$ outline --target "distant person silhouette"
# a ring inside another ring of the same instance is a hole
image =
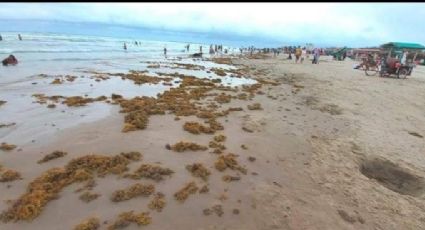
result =
[[[20,34],[18,34],[18,39],[21,40],[22,40],[22,38]]]
[[[126,42],[125,44],[124,42],[123,49],[126,50],[127,50]]]
[[[0,36],[0,41],[4,40],[3,39],[1,35]]]
[[[167,49],[168,48],[164,47],[164,56],[168,55],[167,54]]]

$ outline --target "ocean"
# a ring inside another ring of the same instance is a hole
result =
[[[209,44],[190,43],[189,53],[185,49],[186,43],[178,42],[156,41],[128,39],[120,38],[89,36],[48,33],[8,32],[1,32],[3,39],[0,43],[0,58],[3,59],[12,54],[18,59],[19,63],[16,67],[0,67],[0,83],[14,81],[35,74],[68,74],[86,69],[101,71],[125,71],[131,69],[138,70],[142,68],[141,62],[147,62],[168,61],[181,58],[187,58],[189,54],[200,52],[200,46],[202,46],[204,54],[209,52]],[[234,47],[223,47],[229,49],[229,53],[236,53],[240,51]],[[164,47],[167,47],[167,57],[164,56]],[[128,50],[122,49],[125,42]],[[18,40],[18,34],[21,34],[22,40]],[[138,45],[134,44],[137,40]],[[210,55],[204,55],[205,58]]]
[[[16,143],[27,142],[35,138],[46,138],[59,130],[76,126],[83,123],[90,123],[109,116],[118,113],[118,107],[103,103],[93,103],[83,107],[69,108],[64,105],[58,105],[56,109],[49,109],[35,102],[34,94],[73,96],[83,96],[92,98],[103,96],[109,97],[113,94],[119,94],[126,98],[141,96],[155,97],[171,87],[161,84],[147,84],[137,85],[130,80],[125,80],[118,76],[113,76],[109,79],[102,81],[96,81],[92,77],[95,72],[106,73],[127,73],[131,70],[146,71],[148,75],[157,76],[157,72],[167,73],[171,74],[176,72],[202,78],[220,78],[224,86],[235,86],[257,82],[247,77],[217,76],[210,68],[215,67],[227,69],[237,68],[229,65],[219,64],[206,60],[211,55],[207,54],[202,58],[191,58],[189,54],[198,53],[201,45],[204,53],[209,51],[209,44],[190,43],[189,53],[183,49],[188,43],[163,41],[137,40],[140,45],[135,45],[135,39],[131,39],[47,33],[11,32],[1,32],[2,39],[0,43],[0,59],[12,54],[17,58],[19,63],[15,66],[0,66],[0,100],[8,102],[1,106],[0,119],[0,124],[17,123],[11,127],[0,129],[0,139]],[[64,75],[72,75],[78,77],[75,81],[71,82],[66,81],[60,85],[51,84],[55,78],[64,79]],[[180,68],[175,64],[192,64],[204,66],[204,70],[196,70]],[[239,49],[223,46],[229,50],[229,54],[238,53]],[[152,63],[160,64],[161,68],[149,68]],[[162,52],[165,46],[167,50],[167,56]],[[123,43],[127,43],[127,50],[123,49]],[[18,33],[22,35],[22,40],[18,40]],[[178,82],[172,86],[178,86]]]

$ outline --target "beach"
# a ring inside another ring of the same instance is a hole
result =
[[[14,149],[0,152],[3,170],[10,169],[20,173],[20,179],[0,183],[1,202],[0,209],[5,223],[0,224],[0,229],[72,229],[87,218],[96,217],[100,222],[100,229],[108,229],[124,211],[145,212],[149,220],[130,224],[127,229],[383,229],[422,229],[425,221],[424,190],[424,128],[425,68],[417,65],[411,77],[400,79],[365,76],[364,72],[352,68],[354,60],[334,61],[330,56],[322,56],[316,66],[309,60],[297,65],[285,55],[239,55],[235,53],[198,59],[181,52],[183,45],[178,43],[167,59],[161,55],[162,44],[155,48],[155,56],[145,53],[124,59],[120,51],[113,57],[88,61],[84,60],[41,61],[34,63],[37,68],[32,69],[28,62],[1,69],[0,100],[7,101],[0,106],[0,142],[16,145]],[[154,191],[117,202],[112,199],[114,193],[137,183],[154,186]],[[160,178],[134,174],[142,164],[173,170]],[[181,150],[174,145],[181,141],[198,144],[202,148]],[[164,202],[160,209],[149,208],[158,191],[162,194]],[[67,152],[64,156],[42,163],[37,162],[54,151]],[[53,196],[44,197],[27,188],[34,181],[43,184],[36,188]],[[85,203],[78,197],[86,191],[99,196]],[[44,172],[58,173],[56,183],[42,176]],[[80,105],[64,102],[70,97],[80,96]],[[122,153],[140,152],[139,159]],[[94,153],[103,164],[90,160]],[[94,185],[84,188],[87,181],[93,181]],[[180,196],[186,185],[188,195]],[[198,163],[199,171],[189,169]],[[77,178],[77,172],[86,176]],[[57,100],[51,96],[63,96]]]

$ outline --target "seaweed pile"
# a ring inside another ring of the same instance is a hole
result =
[[[196,177],[200,177],[201,178],[205,181],[209,179],[208,178],[211,173],[203,164],[199,163],[193,163],[195,164],[187,165],[186,168],[190,173],[191,171],[192,176]]]
[[[94,155],[93,154],[77,158],[70,161],[65,167],[59,168],[53,168],[46,171],[30,183],[27,188],[27,192],[19,197],[9,208],[0,215],[0,219],[5,222],[25,220],[29,221],[35,218],[41,213],[48,202],[58,197],[60,192],[66,187],[74,183],[86,181],[94,178],[95,175],[100,176],[104,176],[108,174],[113,174],[118,175],[128,170],[128,164],[132,161],[121,154],[113,156]]]
[[[154,197],[150,203],[149,202],[148,208],[152,210],[156,210],[157,212],[161,212],[162,210],[165,206],[166,205],[165,196],[163,193],[159,192],[157,192],[154,196]]]
[[[111,201],[115,202],[119,202],[129,200],[133,198],[141,196],[146,196],[144,197],[151,195],[155,190],[155,189],[154,185],[148,184],[150,185],[145,185],[138,183],[135,184],[124,189],[115,191],[112,195],[111,197]]]
[[[196,184],[195,182],[191,182],[187,184],[184,187],[174,194],[175,199],[181,202],[183,202],[188,198],[190,194],[195,194],[198,190],[199,189]]]
[[[92,217],[85,220],[76,226],[75,225],[74,230],[96,230],[100,227],[100,223],[99,219],[95,217]]]
[[[86,203],[88,203],[96,199],[100,196],[102,195],[95,193],[91,193],[87,191],[88,192],[85,192],[79,196],[79,199]]]
[[[41,159],[37,162],[39,164],[47,162],[51,160],[57,159],[58,158],[63,157],[68,154],[67,153],[62,151],[55,151],[51,153],[46,155]]]
[[[181,141],[171,146],[171,150],[178,152],[183,152],[188,150],[193,151],[204,151],[208,149],[206,146],[199,145],[195,143],[189,142],[187,142]]]
[[[3,168],[0,164],[0,182],[11,182],[20,179],[22,179],[20,173],[14,170],[8,169],[3,169]]]
[[[236,170],[242,172],[240,173],[246,174],[247,172],[247,171],[244,167],[240,166],[236,160],[237,155],[230,153],[226,155],[220,155],[216,162],[215,163],[215,168],[220,171],[223,171],[228,168],[232,170]]]
[[[156,165],[144,164],[142,164],[137,170],[130,174],[125,174],[124,177],[134,179],[148,178],[158,182],[164,179],[164,176],[168,176],[174,173],[174,171],[168,168],[164,168]]]
[[[0,150],[6,151],[10,151],[16,148],[18,146],[11,144],[7,144],[6,142],[2,142],[0,146]]]
[[[138,226],[142,226],[147,225],[151,223],[151,217],[150,217],[148,212],[134,213],[134,211],[130,211],[128,212],[124,212],[120,214],[119,214],[118,218],[113,224],[108,227],[108,230],[112,230],[121,229],[126,227],[133,223],[137,224]]]

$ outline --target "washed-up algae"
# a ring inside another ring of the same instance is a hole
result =
[[[223,171],[228,168],[234,170],[240,171],[241,173],[246,174],[247,172],[247,171],[244,167],[240,166],[236,160],[237,155],[230,153],[228,154],[219,156],[219,157],[215,163],[215,168],[220,171]]]
[[[225,76],[227,75],[225,70],[221,68],[211,68],[211,72],[212,70],[216,75],[221,76]]]
[[[171,150],[178,152],[183,152],[188,150],[193,151],[204,151],[208,149],[206,146],[199,145],[195,143],[189,142],[187,142],[181,141],[171,146]]]
[[[96,193],[85,192],[83,193],[79,196],[79,199],[86,203],[88,203],[96,199],[101,196],[100,194]]]
[[[38,161],[37,163],[41,164],[42,163],[49,162],[47,161],[53,160],[58,158],[63,157],[68,154],[66,153],[68,152],[59,151],[55,151],[53,152],[49,154],[48,154]]]
[[[8,102],[6,101],[0,100],[0,106]]]
[[[221,151],[226,149],[226,147],[222,144],[215,141],[210,141],[209,143],[209,147],[215,149],[221,150]]]
[[[183,129],[193,134],[199,134],[201,133],[212,134],[216,131],[208,127],[203,125],[197,122],[185,122],[184,126],[183,124]]]
[[[221,217],[224,213],[223,208],[222,210],[222,205],[218,205],[220,204],[216,205],[212,206],[214,207],[204,209],[203,212],[204,215],[208,216],[212,214],[213,213],[214,213],[218,216]]]
[[[144,226],[150,224],[152,220],[150,216],[149,217],[149,212],[144,212],[138,213],[138,214],[133,211],[128,211],[130,212],[124,212],[120,214],[119,214],[118,218],[113,224],[108,227],[108,230],[112,230],[121,229],[127,227],[132,223],[134,223],[138,225],[139,226]]]
[[[53,80],[50,84],[62,84],[63,82],[61,79],[57,78]]]
[[[6,151],[10,151],[16,148],[18,146],[11,144],[7,144],[6,142],[2,142],[0,146],[0,150]]]
[[[247,105],[247,108],[250,110],[262,110],[261,104],[259,103],[255,103],[251,105]]]
[[[187,184],[184,187],[174,194],[175,199],[181,202],[183,202],[188,198],[190,194],[195,194],[198,190],[199,189],[196,184],[195,182],[191,182]]]
[[[29,183],[26,193],[21,196],[5,211],[0,215],[0,219],[4,222],[17,221],[25,220],[30,221],[37,217],[41,213],[48,202],[58,197],[60,192],[66,187],[74,183],[92,180],[95,175],[100,176],[104,176],[108,174],[114,174],[118,175],[128,170],[129,159],[122,155],[109,156],[97,155],[92,154],[77,158],[70,161],[65,167],[59,168],[53,168],[46,171],[41,175]]]
[[[221,104],[225,103],[229,103],[231,101],[232,97],[233,96],[223,93],[221,93],[221,94],[215,97],[214,100]]]
[[[238,176],[224,175],[222,178],[223,181],[228,182],[237,181],[241,179],[242,178]]]
[[[214,136],[214,141],[218,142],[222,142],[226,140],[226,136],[222,135],[221,133],[220,135]]]
[[[111,201],[115,202],[119,202],[129,200],[136,197],[143,196],[148,196],[154,193],[155,189],[155,186],[150,184],[146,185],[140,184],[141,183],[137,183],[124,189],[115,191],[112,195],[111,197]]]
[[[195,164],[187,165],[186,168],[194,177],[199,177],[203,179],[204,181],[208,180],[208,178],[211,173],[203,164],[199,163],[193,163]]]
[[[148,208],[152,210],[156,210],[157,212],[161,212],[162,210],[165,206],[166,205],[165,196],[163,193],[159,192],[157,193],[156,193],[154,197],[151,201],[148,206]]]
[[[11,182],[20,179],[22,179],[20,173],[14,170],[8,169],[7,170],[0,172],[1,173],[0,178],[0,182]]]
[[[156,165],[144,164],[142,164],[137,170],[130,174],[125,174],[124,177],[133,179],[137,179],[146,178],[151,179],[155,181],[160,181],[164,179],[164,176],[169,176],[174,173],[174,171],[168,168],[164,168]]]
[[[199,193],[204,194],[204,193],[208,193],[209,191],[209,187],[206,185],[204,185],[199,191]]]
[[[74,227],[74,230],[95,230],[99,229],[100,225],[100,221],[99,219],[95,217],[91,217],[81,222],[81,223]]]

